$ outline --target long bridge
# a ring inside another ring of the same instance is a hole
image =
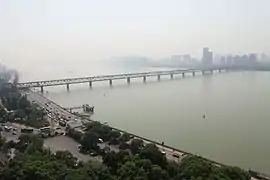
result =
[[[161,76],[165,75],[169,75],[172,80],[175,74],[182,74],[183,78],[186,75],[184,74],[191,73],[194,77],[196,73],[200,73],[204,74],[208,72],[212,73],[215,71],[221,72],[221,71],[230,69],[227,67],[210,67],[212,68],[208,68],[186,69],[175,70],[165,71],[155,71],[136,73],[129,73],[121,74],[107,75],[95,76],[85,77],[75,78],[57,79],[53,80],[37,81],[18,83],[17,87],[21,89],[28,88],[33,88],[37,87],[41,88],[41,92],[44,92],[44,87],[49,86],[53,86],[66,85],[67,89],[68,90],[69,90],[70,84],[89,83],[89,87],[91,88],[92,86],[92,82],[99,81],[108,81],[110,86],[111,85],[113,80],[122,79],[126,79],[129,84],[132,78],[142,78],[144,83],[145,81],[146,83],[146,78],[152,76],[157,76],[157,79],[160,80]]]

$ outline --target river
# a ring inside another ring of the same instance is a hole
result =
[[[109,86],[108,82],[94,82],[91,90],[87,84],[71,85],[68,93],[65,86],[45,88],[47,92],[46,96],[65,107],[80,105],[86,103],[95,105],[95,113],[93,118],[102,122],[108,122],[109,125],[143,136],[159,141],[163,141],[167,144],[229,165],[236,165],[246,169],[251,168],[255,170],[270,174],[270,126],[270,86],[269,82],[270,76],[270,72],[224,72],[211,75],[203,75],[199,74],[193,77],[191,75],[184,78],[177,76],[172,80],[165,76],[158,82],[156,77],[148,78],[145,85],[141,79],[131,79],[131,84],[127,85],[126,80],[117,80],[113,81],[113,87]],[[25,70],[21,71],[22,81],[27,80],[47,79],[91,75],[98,75],[127,72],[147,71],[152,69],[138,68],[110,67],[102,66],[98,68],[95,66],[86,66],[80,63],[67,66],[63,72],[61,68],[50,65],[52,69],[44,68],[37,70]]]

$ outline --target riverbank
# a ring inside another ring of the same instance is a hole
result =
[[[179,162],[179,157],[181,157],[190,154],[190,153],[180,150],[176,148],[170,147],[172,146],[165,145],[161,142],[152,141],[152,140],[146,138],[133,134],[131,134],[125,131],[121,130],[117,128],[111,128],[118,131],[119,131],[123,133],[126,133],[131,135],[135,137],[143,140],[147,143],[153,143],[157,145],[161,150],[165,150],[166,151],[167,159],[170,155],[174,161]],[[217,165],[220,166],[224,166],[223,164],[213,161],[211,161],[212,163]],[[177,154],[178,156],[178,158],[173,155]],[[43,98],[45,98],[39,94],[37,94]],[[88,121],[93,121],[90,119],[88,119]],[[46,101],[50,100],[46,98],[47,100]],[[58,106],[56,107],[60,107],[62,106]]]

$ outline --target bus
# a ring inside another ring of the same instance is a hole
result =
[[[44,127],[39,129],[41,132],[46,133],[50,133],[51,131],[51,127],[49,125],[48,127]]]
[[[22,128],[21,131],[21,133],[33,133],[33,129],[31,128]]]

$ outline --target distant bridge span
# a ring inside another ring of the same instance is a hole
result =
[[[49,80],[41,81],[25,82],[19,83],[18,82],[17,87],[21,89],[25,88],[29,88],[40,87],[42,92],[43,92],[43,88],[47,86],[52,86],[65,85],[67,86],[67,90],[69,90],[69,86],[70,84],[89,83],[89,86],[92,87],[92,82],[99,81],[109,81],[109,84],[112,85],[112,80],[121,79],[127,79],[127,83],[130,83],[130,79],[135,78],[143,78],[144,83],[145,82],[147,77],[153,76],[157,76],[158,80],[160,80],[160,76],[163,75],[170,75],[171,79],[173,79],[173,75],[176,74],[180,74],[184,77],[186,73],[192,73],[195,77],[195,73],[199,72],[203,74],[206,72],[210,72],[217,71],[221,72],[223,70],[228,70],[228,68],[226,67],[212,67],[210,68],[204,68],[179,70],[161,71],[155,71],[136,73],[131,73],[119,74],[109,75],[93,76],[89,77],[71,78],[61,79]]]

